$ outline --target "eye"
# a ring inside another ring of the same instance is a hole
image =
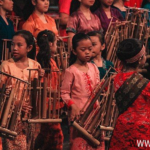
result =
[[[81,51],[85,51],[85,48],[81,48]]]
[[[21,47],[23,45],[20,43],[18,43],[18,46]]]

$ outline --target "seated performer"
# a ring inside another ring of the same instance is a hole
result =
[[[95,13],[99,18],[101,22],[103,30],[104,30],[104,34],[106,32],[108,27],[111,20],[112,17],[112,22],[121,21],[125,20],[123,18],[123,17],[120,12],[116,9],[111,7],[112,3],[113,5],[113,0],[109,1],[111,0],[99,0],[100,2],[100,6],[95,12]]]
[[[58,34],[58,32],[56,26],[55,20],[49,16],[45,14],[48,10],[49,6],[49,0],[32,0],[32,4],[34,5],[34,10],[33,12],[29,17],[25,23],[24,23],[22,28],[25,30],[27,30],[31,32],[36,39],[38,34],[41,31],[45,30],[45,29],[53,31],[57,36]]]
[[[104,60],[102,56],[102,53],[105,49],[105,43],[104,36],[102,32],[94,31],[90,32],[88,34],[90,37],[93,45],[92,54],[92,60],[91,62],[95,64],[98,68],[100,73],[100,79],[102,79],[105,75],[107,71],[110,67],[111,66],[113,67],[114,66],[113,63],[107,60]]]
[[[13,10],[13,1],[5,0],[0,0],[0,60],[2,59],[2,55],[3,41],[1,40],[6,39],[12,39],[12,38],[14,34],[14,30],[12,21],[8,19],[6,15],[8,14],[6,13]],[[10,49],[11,44],[9,43],[11,42],[8,42],[7,47],[8,48]]]
[[[30,51],[34,51],[35,45],[34,39],[32,35],[29,31],[21,30],[17,32],[16,32],[14,36],[13,36],[11,48],[13,57],[11,59],[4,61],[3,62],[0,68],[0,70],[8,74],[16,77],[21,79],[25,81],[28,81],[29,75],[29,70],[27,69],[35,69],[39,68],[41,71],[41,76],[43,76],[44,72],[40,69],[41,67],[39,63],[29,58],[28,59],[28,54]],[[36,136],[38,131],[34,131],[36,130],[30,126],[30,128],[24,121],[23,123],[21,118],[18,122],[16,129],[17,134],[18,134],[16,138],[14,140],[3,138],[2,142],[2,146],[4,150],[11,150],[9,149],[18,150],[25,150],[30,149],[28,150],[33,150],[34,140]],[[22,111],[31,111],[31,108],[28,102],[26,102],[23,104]],[[1,86],[6,83],[7,77],[3,75],[0,78],[0,84]],[[36,78],[38,78],[38,72],[34,71],[33,71],[31,75],[31,79]],[[17,86],[16,85],[16,80],[13,80],[12,78],[11,85],[13,87]],[[20,85],[20,93],[23,89],[23,86]],[[34,137],[29,136],[29,131]],[[27,140],[28,138],[28,142]]]
[[[91,1],[87,0],[88,1],[82,0],[80,2],[76,0],[73,0],[71,4],[71,13],[72,13],[67,24],[66,32],[67,30],[67,32],[70,37],[68,41],[69,41],[69,48],[73,47],[72,46],[72,37],[77,33],[87,33],[91,31],[100,31],[102,29],[100,21],[98,17],[92,13],[91,14],[90,7],[94,5],[95,0]]]
[[[59,70],[54,59],[52,58],[57,51],[57,38],[53,32],[48,30],[44,30],[39,33],[37,37],[37,43],[39,47],[39,52],[37,55],[37,61],[41,64],[42,68],[47,68],[51,69],[52,73],[49,83],[49,85],[51,81],[51,88],[54,90],[56,90],[60,85],[55,84],[58,83],[59,79],[58,73],[52,71],[59,71]],[[38,137],[36,142],[36,146],[37,148],[42,148],[42,150],[52,150],[50,149],[57,150],[62,150],[63,148],[63,135],[60,123],[47,123],[41,125],[41,131]],[[56,105],[56,110],[57,110],[63,107],[63,103],[60,103],[60,107],[58,103]],[[46,71],[45,75],[46,77],[50,75],[50,71]],[[40,145],[37,143],[41,143],[41,145]],[[39,145],[39,147],[37,146]]]
[[[138,141],[141,140],[149,140],[150,138],[150,128],[149,130],[150,124],[150,83],[148,79],[141,77],[143,76],[138,73],[139,68],[143,67],[146,61],[146,55],[145,48],[141,41],[140,41],[136,39],[126,39],[120,43],[119,47],[117,51],[117,55],[123,65],[123,69],[119,72],[118,73],[114,79],[114,85],[116,93],[115,94],[116,101],[118,108],[119,112],[119,116],[116,122],[116,125],[111,139],[110,144],[109,150],[118,150],[123,149],[132,150],[147,149],[145,144],[143,147],[138,147]]]
[[[66,69],[62,83],[61,92],[61,96],[63,100],[67,105],[69,110],[71,111],[69,114],[69,122],[79,118],[80,112],[80,111],[83,107],[94,89],[99,82],[100,81],[99,72],[95,64],[89,63],[88,62],[90,59],[92,55],[92,43],[90,39],[86,34],[82,33],[77,33],[73,38],[73,51],[70,60],[70,67]],[[70,139],[71,145],[70,149],[73,150],[88,150],[86,149],[95,150],[104,150],[104,143],[102,139],[101,138],[102,141],[100,146],[95,148],[94,146],[90,144],[87,140],[80,136],[78,136],[76,131],[71,125],[70,130]],[[72,59],[72,57],[74,53],[74,57]]]

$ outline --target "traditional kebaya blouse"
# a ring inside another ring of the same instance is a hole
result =
[[[12,58],[11,59],[4,61],[3,62],[0,68],[1,71],[13,76],[17,77],[18,78],[23,80],[28,81],[29,75],[29,70],[27,69],[40,69],[41,67],[39,63],[33,60],[28,58],[28,62],[29,66],[27,68],[23,69],[17,67],[16,64]],[[33,78],[38,78],[38,72],[36,71],[31,71],[31,80],[35,79]],[[0,81],[3,81],[5,83],[7,79],[8,78],[4,75],[1,75],[0,77]],[[17,80],[13,79],[12,78],[11,83],[15,88],[16,81]]]
[[[84,15],[81,10],[77,10],[77,11],[73,13],[70,17],[68,22],[66,31],[69,32],[78,33],[82,32],[83,33],[87,33],[91,31],[100,31],[102,28],[101,23],[99,19],[95,14],[91,13],[91,20],[87,20],[85,16]]]
[[[41,19],[35,14],[37,13],[32,13],[28,19],[23,25],[22,29],[27,30],[31,32],[36,39],[39,32],[48,29],[46,30],[50,30],[53,31],[57,36],[58,34],[58,32],[56,26],[55,20],[49,16],[45,14],[45,16],[47,23],[43,23]]]
[[[96,16],[97,15],[101,22],[103,30],[105,31],[103,32],[106,32],[108,27],[111,20],[111,18],[108,18],[105,12],[101,6],[100,8],[95,11]],[[116,22],[118,20],[119,21],[123,21],[124,19],[120,12],[116,9],[111,7],[110,9],[111,13],[111,17],[113,17],[113,18],[112,22]]]
[[[71,65],[70,67],[65,70],[64,78],[62,82],[61,91],[61,96],[64,102],[68,105],[72,104],[72,103],[76,104],[79,109],[81,110],[87,101],[92,92],[95,88],[96,86],[99,82],[100,81],[99,72],[97,68],[94,64],[90,63],[88,63],[88,65],[89,69],[87,73],[85,73],[79,70],[75,65]]]

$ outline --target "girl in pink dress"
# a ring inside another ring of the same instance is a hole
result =
[[[66,69],[62,83],[61,92],[61,96],[63,100],[67,105],[70,110],[69,119],[69,121],[73,121],[74,119],[78,118],[80,114],[80,110],[82,109],[84,105],[87,101],[92,92],[100,80],[99,76],[99,72],[97,68],[94,64],[88,62],[90,59],[92,55],[92,43],[90,37],[83,33],[79,33],[74,36],[72,41],[73,45],[73,49],[72,54],[75,54],[73,58],[71,54],[70,62],[71,66],[70,67]],[[100,146],[96,148],[89,144],[86,139],[83,139],[83,137],[78,137],[74,134],[74,130],[73,127],[70,127],[70,134],[71,150],[104,150],[104,144],[102,141]]]

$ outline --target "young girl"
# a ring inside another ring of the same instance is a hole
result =
[[[102,79],[106,73],[107,71],[110,67],[111,66],[113,66],[112,62],[105,60],[102,58],[102,52],[104,51],[105,47],[105,45],[104,36],[102,32],[94,31],[90,32],[88,34],[90,37],[93,45],[92,54],[92,60],[91,62],[95,64],[98,68],[100,73],[100,79]]]
[[[113,7],[119,10],[125,20],[126,12],[126,8],[128,8],[124,5],[124,1],[125,2],[129,0],[114,0]]]
[[[37,37],[37,43],[39,47],[39,52],[37,55],[37,61],[41,64],[42,68],[50,68],[51,72],[52,70],[51,77],[51,86],[54,90],[59,87],[58,86],[56,83],[56,82],[58,83],[59,78],[58,74],[60,73],[52,71],[59,71],[58,67],[57,67],[56,63],[52,57],[57,51],[57,38],[53,32],[48,30],[44,30],[39,33]],[[49,149],[58,150],[62,150],[63,146],[63,135],[60,123],[48,123],[46,124],[42,124],[41,128],[41,132],[38,137],[37,144],[39,141],[39,143],[41,142],[41,144],[38,148],[42,148],[42,150],[51,150]],[[56,110],[57,110],[63,107],[63,105],[64,104],[60,103],[60,107],[57,103],[56,106]],[[48,70],[45,75],[48,76],[50,72]],[[49,80],[48,82],[50,82]],[[43,141],[42,143],[41,141]]]
[[[100,31],[102,29],[101,24],[99,18],[90,11],[90,7],[94,4],[95,0],[82,0],[78,1],[76,0],[72,0],[71,7],[71,11],[73,11],[73,12],[70,18],[69,19],[67,26],[66,31],[70,37],[68,43],[70,49],[72,46],[72,37],[77,33],[87,33],[91,31]]]
[[[80,113],[80,111],[83,107],[94,89],[99,82],[100,81],[99,76],[99,72],[97,68],[94,64],[88,62],[90,59],[92,55],[92,44],[91,40],[88,35],[87,35],[83,33],[77,33],[73,38],[73,48],[74,58],[69,58],[72,60],[70,64],[72,65],[70,67],[66,69],[62,83],[61,92],[61,96],[63,100],[67,105],[70,110],[71,108],[71,112],[69,117],[69,121],[73,121],[74,119],[79,117]],[[73,127],[70,127],[70,134],[71,150],[84,150],[91,149],[89,150],[100,149],[104,149],[104,144],[97,148],[92,147],[87,141],[80,137],[77,137],[74,131]]]
[[[41,31],[45,30],[45,29],[53,31],[57,36],[58,34],[58,33],[54,19],[49,16],[45,14],[48,10],[49,6],[49,0],[31,0],[32,3],[31,8],[33,4],[34,8],[34,10],[31,15],[30,15],[28,19],[24,24],[22,28],[25,30],[27,30],[31,32],[36,39],[38,34]]]
[[[7,15],[8,12],[13,10],[13,1],[11,0],[0,0],[0,61],[2,58],[2,52],[3,44],[2,39],[12,39],[12,38],[14,34],[14,30],[12,21],[8,19],[6,15]],[[7,45],[10,50],[11,45],[8,41],[8,45]]]
[[[146,55],[145,48],[141,41],[140,41],[136,39],[126,39],[120,43],[117,53],[118,58],[120,59],[123,65],[123,69],[118,73],[114,79],[114,83],[115,91],[117,91],[116,96],[116,100],[120,115],[119,116],[117,120],[115,128],[110,142],[110,146],[109,150],[117,150],[124,149],[131,150],[148,149],[145,142],[142,147],[138,147],[138,141],[149,140],[150,136],[150,132],[149,128],[150,124],[150,111],[149,106],[150,108],[150,82],[148,81],[144,88],[137,78],[138,74],[138,69],[144,66],[144,65],[146,61]],[[117,93],[122,93],[122,95],[118,96],[117,97]],[[143,78],[142,75],[141,77],[140,75],[140,82]],[[133,78],[134,73],[136,76],[137,74],[136,78]],[[134,80],[130,80],[131,78],[136,79]],[[140,92],[136,89],[138,89],[140,88]],[[131,98],[136,97],[133,99]],[[132,86],[133,83],[133,87]]]
[[[111,18],[113,18],[112,21],[115,22],[118,20],[118,21],[122,21],[124,20],[123,17],[120,12],[116,9],[111,7],[112,3],[113,5],[113,0],[99,0],[100,2],[100,8],[98,8],[95,12],[95,13],[99,18],[101,22],[103,30],[104,30],[104,34],[106,32],[108,27],[111,20]]]
[[[27,81],[28,81],[29,73],[28,69],[34,69],[41,68],[40,64],[33,60],[28,58],[27,56],[30,51],[34,51],[35,44],[34,39],[32,35],[29,31],[22,30],[17,32],[16,32],[14,36],[13,36],[11,48],[12,52],[12,58],[3,62],[1,66],[0,70],[6,73],[21,79]],[[25,130],[27,127],[25,122],[19,121],[17,128],[18,135],[17,136],[14,140],[11,140],[3,138],[2,145],[4,150],[8,150],[12,149],[17,150],[21,150],[33,149],[27,142],[27,134],[25,131]],[[38,78],[38,73],[35,71],[33,71],[31,75],[31,79]],[[0,85],[1,85],[6,82],[7,77],[2,76],[1,80],[0,81]],[[14,82],[17,81],[12,79],[11,84],[12,82],[12,87],[14,87],[16,83]],[[26,108],[29,109],[31,109],[28,103],[27,104]],[[37,133],[33,130],[34,134],[32,135],[36,136]],[[20,90],[23,90],[21,86],[20,85]],[[31,140],[32,139],[28,139],[30,143]]]

